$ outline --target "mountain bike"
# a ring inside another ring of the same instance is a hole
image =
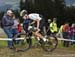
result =
[[[27,28],[33,27],[30,29],[30,33],[20,33],[15,35],[13,39],[13,44],[14,50],[19,51],[26,51],[32,47],[32,38],[33,40],[32,35],[34,38],[35,40],[36,38],[35,42],[39,43],[40,44],[42,49],[45,51],[50,52],[56,49],[57,45],[58,45],[58,41],[56,37],[54,35],[50,35],[48,36],[47,34],[43,35],[42,36],[48,40],[46,41],[42,41],[44,40],[40,38],[40,41],[37,40],[36,37],[33,32],[33,29],[36,27],[29,25],[29,27]],[[24,38],[20,40],[15,40],[19,38],[18,37],[20,34],[20,38]],[[20,43],[15,43],[15,42],[19,42]]]

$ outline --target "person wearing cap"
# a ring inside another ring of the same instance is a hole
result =
[[[13,13],[12,10],[7,10],[6,14],[3,16],[2,20],[2,24],[4,32],[6,33],[9,39],[11,39],[13,36],[12,31],[12,27],[14,23],[13,19],[12,18]],[[8,46],[11,50],[12,46],[12,41],[8,41]]]
[[[24,20],[26,20],[29,19],[33,21],[29,23],[31,23],[31,24],[35,25],[35,28],[37,29],[32,28],[31,26],[31,29],[33,29],[33,34],[36,36],[37,40],[41,41],[39,40],[41,39],[42,41],[42,38],[45,42],[47,40],[39,33],[40,31],[40,21],[43,19],[39,16],[41,15],[37,13],[32,13],[28,14],[28,12],[23,10],[22,12],[21,10],[21,15]],[[28,30],[29,32],[29,28],[25,28]],[[29,25],[26,26],[29,27]],[[23,13],[23,11],[24,11],[24,12]],[[27,21],[25,21],[25,22],[26,22]]]

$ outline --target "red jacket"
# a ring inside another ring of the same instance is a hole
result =
[[[63,28],[63,32],[69,32],[70,30],[70,29],[69,25],[64,25]]]
[[[20,24],[18,26],[18,32],[21,32],[22,28]]]

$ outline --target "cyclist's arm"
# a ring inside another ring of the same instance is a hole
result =
[[[39,29],[40,21],[41,20],[37,20],[37,29]]]
[[[37,20],[37,30],[40,31],[39,27],[40,25],[40,20]]]
[[[33,24],[36,22],[34,21],[32,22],[30,23]]]
[[[39,29],[40,20],[35,20],[37,21],[34,21],[30,24],[35,24],[33,23],[37,22],[37,29]]]

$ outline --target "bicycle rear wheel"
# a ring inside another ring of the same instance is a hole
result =
[[[14,37],[13,42],[13,46],[15,51],[25,51],[31,48],[32,42],[30,37],[29,37],[24,33],[19,33],[18,35],[17,33]],[[20,36],[20,41],[19,39]]]
[[[45,43],[41,45],[43,49],[44,50],[48,52],[51,52],[56,49],[57,45],[58,45],[58,41],[56,37],[52,36],[54,37],[48,36],[47,39],[49,39],[45,42],[43,42]]]

